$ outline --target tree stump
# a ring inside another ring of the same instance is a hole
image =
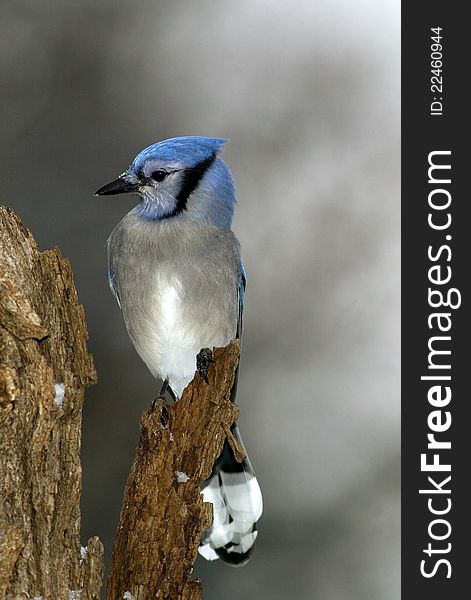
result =
[[[107,600],[115,600],[125,597],[134,600],[201,600],[201,583],[191,578],[192,567],[196,557],[201,533],[212,524],[212,505],[203,501],[199,486],[211,475],[212,466],[222,450],[224,441],[227,436],[236,455],[241,461],[245,454],[233,438],[229,428],[238,416],[238,409],[229,399],[239,359],[239,343],[233,340],[226,348],[214,350],[214,362],[209,371],[209,385],[197,374],[178,401],[168,407],[168,423],[164,427],[161,422],[162,401],[145,412],[141,419],[141,433],[138,450],[126,485],[119,525],[114,544],[112,562],[107,589]]]
[[[0,599],[17,600],[41,597],[45,600],[73,599],[90,600],[99,598],[103,566],[103,548],[97,537],[89,540],[87,548],[81,548],[80,525],[81,466],[80,461],[81,418],[85,387],[95,382],[96,378],[92,358],[87,349],[87,333],[83,309],[78,303],[69,262],[61,256],[59,250],[40,252],[31,234],[11,210],[0,207]]]

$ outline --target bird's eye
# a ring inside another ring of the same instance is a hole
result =
[[[153,172],[152,171],[151,177],[154,181],[161,182],[164,180],[168,173],[165,171],[161,170],[157,170]]]

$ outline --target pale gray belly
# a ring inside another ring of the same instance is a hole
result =
[[[195,286],[193,280],[189,283],[176,275],[156,270],[155,274],[144,290],[141,285],[141,297],[123,301],[123,314],[130,337],[137,351],[154,376],[163,379],[168,379],[173,390],[179,396],[182,390],[193,377],[196,369],[196,356],[201,349],[225,346],[236,334],[238,308],[236,293],[224,293],[207,282]]]

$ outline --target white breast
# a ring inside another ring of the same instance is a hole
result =
[[[156,280],[156,303],[158,306],[158,314],[160,322],[161,335],[164,340],[174,335],[175,331],[178,327],[178,320],[183,294],[183,288],[180,281],[175,277],[170,281],[162,281],[162,277],[157,276]]]
[[[153,374],[163,379],[168,379],[175,394],[180,396],[184,388],[194,376],[196,365],[196,354],[201,350],[198,329],[189,317],[188,303],[185,302],[185,291],[181,282],[177,277],[157,272],[153,284],[153,292],[146,306],[146,313],[144,318],[146,325],[135,341],[138,352]]]

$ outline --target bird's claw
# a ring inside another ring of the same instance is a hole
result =
[[[162,428],[167,428],[169,419],[169,414],[166,399],[164,395],[159,394],[151,403],[151,411],[155,411],[157,407],[157,404],[161,399],[163,402],[161,410],[160,421]]]
[[[167,378],[163,383],[158,396],[154,399],[151,405],[152,412],[156,410],[157,401],[162,400],[163,402],[160,418],[161,425],[164,429],[168,426],[169,418],[168,404],[167,393],[171,398],[174,402],[175,397],[170,387]]]
[[[156,406],[159,401],[161,400],[164,402],[164,406],[166,403],[166,399],[163,395],[159,394],[156,398],[154,398],[151,404],[151,410],[154,411],[156,410]]]
[[[162,428],[165,429],[168,427],[169,421],[169,413],[168,408],[166,404],[165,403],[162,407],[160,418],[160,423]]]
[[[209,383],[208,376],[209,368],[210,364],[214,362],[212,350],[208,348],[203,348],[197,355],[196,360],[196,364],[199,375],[204,379],[207,384]]]

